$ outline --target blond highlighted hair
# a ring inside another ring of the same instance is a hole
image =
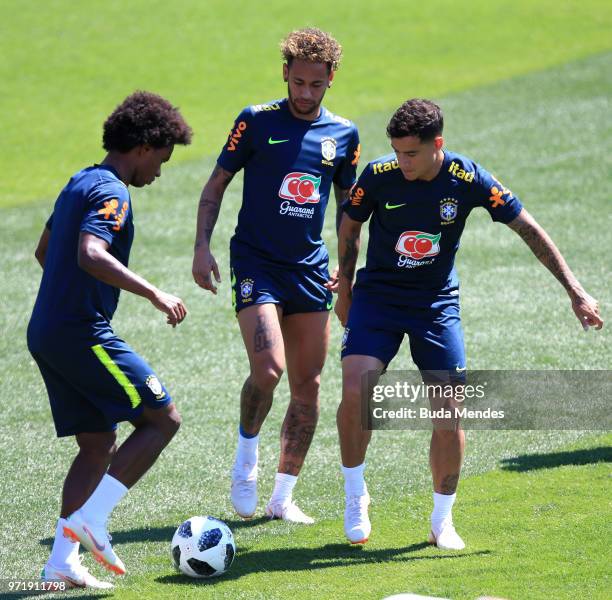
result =
[[[331,72],[337,70],[342,54],[342,47],[331,35],[316,28],[305,28],[291,32],[280,44],[282,56],[290,67],[292,59],[297,59],[313,63],[326,63]]]

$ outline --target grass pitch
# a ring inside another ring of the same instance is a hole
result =
[[[424,545],[430,503],[427,432],[382,432],[375,435],[368,456],[367,480],[372,496],[373,537],[364,549],[345,545],[342,532],[342,484],[334,419],[340,391],[339,326],[333,323],[331,349],[322,384],[320,424],[295,496],[318,523],[310,529],[260,520],[235,522],[227,494],[238,419],[238,396],[248,365],[230,304],[227,248],[240,201],[240,176],[228,189],[212,244],[225,279],[216,298],[203,293],[190,279],[196,200],[215,159],[194,159],[219,148],[229,124],[242,105],[282,95],[275,43],[288,29],[316,21],[271,2],[266,13],[241,3],[239,27],[213,3],[132,3],[121,13],[116,2],[69,4],[59,1],[47,3],[2,3],[0,25],[3,114],[11,114],[2,135],[1,204],[21,207],[0,209],[2,297],[0,356],[0,457],[0,577],[36,578],[48,554],[64,475],[75,450],[72,440],[55,440],[43,384],[25,347],[25,330],[40,277],[32,252],[56,194],[72,172],[100,157],[97,139],[101,121],[124,94],[139,86],[153,88],[180,104],[199,135],[193,147],[152,188],[134,191],[136,238],[130,265],[163,289],[182,295],[191,314],[176,331],[164,326],[164,318],[143,300],[123,293],[114,328],[151,362],[169,388],[184,417],[184,427],[153,469],[130,493],[113,515],[110,529],[130,575],[117,581],[117,598],[241,598],[379,598],[402,591],[464,599],[487,593],[513,598],[605,598],[607,591],[610,437],[579,432],[469,432],[465,469],[454,514],[469,548],[453,557]],[[459,16],[448,3],[430,3],[400,20],[400,2],[377,6],[353,1],[342,19],[327,14],[330,5],[308,4],[318,23],[339,35],[347,56],[328,101],[330,109],[354,119],[361,129],[365,162],[389,150],[383,129],[394,108],[409,95],[436,95],[445,111],[447,146],[480,161],[514,191],[554,238],[586,289],[601,301],[604,318],[610,314],[609,174],[612,139],[608,122],[612,58],[604,32],[611,13],[601,2],[473,3]],[[610,328],[584,334],[571,312],[566,295],[514,233],[475,210],[468,222],[458,257],[469,369],[609,369]],[[227,520],[237,536],[238,555],[229,575],[212,583],[196,583],[173,573],[168,545],[176,525],[193,514],[211,514]],[[261,438],[261,508],[272,488],[278,450],[278,434],[289,391],[283,381]],[[164,26],[181,35],[179,44],[158,43]],[[333,219],[329,219],[324,236],[335,255]],[[411,368],[406,347],[392,367]]]
[[[261,3],[238,0],[230,6],[221,0],[180,0],[172,3],[161,0],[50,0],[44,1],[3,0],[0,4],[0,114],[4,116],[0,141],[0,206],[14,206],[54,194],[69,174],[81,168],[84,158],[100,154],[101,123],[122,98],[135,89],[149,89],[165,95],[181,107],[196,133],[191,149],[178,151],[176,159],[188,161],[216,151],[242,106],[284,96],[278,42],[289,30],[314,25],[333,32],[344,46],[344,60],[333,89],[333,110],[354,120],[375,110],[389,111],[407,97],[445,95],[609,50],[612,12],[606,0],[503,0],[494,2],[475,0],[459,5],[452,0],[424,2],[347,0],[331,3],[326,0],[311,0],[307,5],[271,0]]]
[[[203,592],[219,598],[345,597],[377,598],[404,590],[465,599],[487,592],[513,598],[605,598],[607,551],[601,525],[610,514],[608,496],[610,436],[599,438],[579,432],[469,432],[467,457],[454,519],[469,548],[454,558],[424,545],[430,501],[426,432],[383,432],[375,435],[368,457],[367,479],[373,499],[374,535],[363,550],[345,545],[342,533],[342,489],[334,415],[341,385],[337,353],[341,331],[334,322],[330,357],[323,377],[321,421],[295,496],[317,522],[312,529],[257,519],[249,523],[235,522],[228,496],[228,475],[233,457],[240,388],[248,366],[229,301],[227,244],[240,200],[240,182],[230,185],[212,244],[226,279],[217,298],[203,293],[189,279],[196,198],[213,162],[172,166],[156,187],[134,192],[137,235],[131,265],[161,287],[182,295],[191,313],[177,330],[164,327],[162,316],[140,299],[123,294],[114,329],[150,360],[169,387],[184,416],[184,427],[153,469],[132,491],[112,517],[111,530],[130,575],[117,581],[116,597],[199,597]],[[611,155],[605,120],[608,98],[602,84],[608,78],[610,55],[603,55],[441,99],[448,120],[447,143],[484,163],[518,193],[560,246],[586,288],[602,301],[603,316],[610,312],[610,276],[603,255],[608,228],[604,217],[606,166],[602,160],[588,160],[594,133],[598,132],[603,157]],[[44,387],[25,348],[25,328],[40,274],[31,254],[51,202],[2,211],[7,237],[1,265],[6,310],[2,314],[2,395],[0,509],[5,524],[0,531],[1,577],[36,577],[48,554],[63,476],[74,453],[73,441],[54,439]],[[469,368],[609,368],[610,329],[584,334],[571,313],[565,294],[511,231],[476,213],[469,220],[459,257]],[[184,519],[195,514],[211,514],[227,520],[234,529],[239,550],[230,574],[213,583],[196,583],[173,573],[168,546],[174,529]],[[278,450],[278,433],[288,395],[284,381],[261,437],[261,504],[271,492]],[[521,465],[520,455],[549,454],[568,444],[570,455],[592,454],[593,459],[574,466],[550,458],[550,469],[504,471],[503,465]],[[370,158],[387,150],[383,127],[388,114],[381,111],[358,120]],[[411,367],[406,347],[394,363],[394,369]],[[334,249],[331,218],[325,234]]]

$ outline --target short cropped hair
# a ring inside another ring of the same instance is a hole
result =
[[[162,148],[176,144],[187,145],[191,142],[192,131],[176,107],[172,106],[168,101],[156,94],[144,91],[137,91],[125,99],[112,113],[106,120],[103,127],[103,148],[108,151],[118,151],[124,153],[138,146],[147,144],[155,148]]]
[[[342,56],[342,47],[331,35],[316,28],[304,28],[290,33],[286,38],[282,40],[280,46],[282,55],[289,67],[294,59],[302,60],[313,63],[325,63],[328,67],[328,71],[336,71]]]
[[[433,102],[425,99],[410,99],[403,103],[396,111],[392,117],[387,127],[387,135],[391,138],[398,138],[410,136],[416,136],[422,141],[430,141],[442,134],[444,122],[441,108]]]

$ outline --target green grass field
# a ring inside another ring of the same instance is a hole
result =
[[[4,0],[0,5],[0,114],[5,115],[0,143],[0,207],[52,196],[68,174],[80,169],[85,158],[99,155],[102,121],[121,99],[136,88],[152,89],[181,106],[196,132],[193,146],[177,156],[189,160],[217,151],[236,114],[245,105],[283,96],[278,42],[289,30],[312,24],[332,31],[345,47],[345,57],[334,88],[333,109],[354,119],[375,110],[389,111],[408,96],[440,96],[609,50],[612,15],[606,0],[535,0],[472,0],[460,6],[451,0],[419,3],[389,0],[382,4],[363,0],[330,2],[313,0],[304,8],[273,0],[263,4],[239,0],[230,8],[221,0],[181,0],[171,3],[160,0],[84,0],[76,3],[70,0]]]
[[[118,552],[128,566],[128,576],[116,580],[115,598],[177,598],[379,598],[404,591],[467,600],[484,593],[512,598],[609,598],[610,468],[612,436],[603,432],[557,431],[468,432],[468,451],[454,516],[468,548],[455,556],[424,546],[431,501],[426,432],[376,432],[368,457],[367,481],[373,498],[371,540],[363,549],[345,545],[342,530],[343,497],[334,417],[340,391],[339,326],[333,323],[331,350],[322,383],[320,424],[295,495],[318,521],[307,529],[264,520],[235,521],[227,493],[238,417],[238,396],[248,366],[229,300],[228,244],[241,198],[240,176],[227,191],[212,246],[225,277],[218,296],[205,295],[190,279],[196,200],[233,116],[244,105],[283,95],[276,43],[287,29],[311,22],[333,30],[345,45],[346,59],[328,99],[329,108],[356,121],[361,130],[365,162],[389,150],[383,131],[392,110],[409,95],[435,95],[446,112],[446,145],[483,163],[513,189],[556,241],[587,290],[601,301],[604,320],[611,309],[609,193],[611,140],[609,118],[612,58],[605,32],[611,11],[600,2],[470,3],[462,15],[448,2],[407,10],[402,2],[386,3],[387,10],[359,1],[346,6],[346,18],[324,16],[329,5],[309,3],[311,17],[269,2],[261,12],[245,2],[230,12],[219,5],[137,3],[122,13],[118,3],[105,3],[104,18],[88,19],[102,4],[57,2],[3,3],[0,9],[0,64],[4,85],[0,106],[10,118],[0,140],[4,173],[0,181],[1,285],[0,392],[3,410],[0,425],[0,577],[36,578],[49,552],[63,477],[75,450],[72,440],[55,440],[43,383],[25,347],[25,329],[41,275],[32,253],[57,191],[74,170],[101,157],[98,140],[102,118],[133,87],[151,87],[181,104],[197,133],[190,151],[179,150],[157,185],[133,193],[137,234],[130,265],[160,287],[181,295],[191,314],[175,331],[144,300],[124,294],[113,326],[154,365],[181,409],[185,425],[151,472],[130,493],[112,517],[111,528]],[[482,213],[471,215],[458,257],[469,369],[610,369],[610,328],[584,334],[571,312],[566,295],[517,236]],[[239,551],[231,573],[215,582],[196,583],[173,572],[168,545],[176,525],[193,514],[211,514],[226,520],[234,530]],[[289,394],[284,381],[261,437],[261,508],[272,487],[278,451],[278,433]],[[406,347],[392,367],[412,367]],[[324,234],[335,256],[332,218]],[[171,29],[170,39],[162,44],[164,24]],[[121,14],[124,30],[111,26]]]

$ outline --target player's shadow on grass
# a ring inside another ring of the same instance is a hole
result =
[[[121,531],[111,531],[113,545],[118,544],[148,542],[170,542],[177,528],[170,526],[165,527],[139,528]],[[245,520],[229,520],[225,521],[232,531],[258,526],[269,521],[269,517],[260,517],[260,518]],[[51,547],[53,543],[54,539],[50,537],[39,540],[41,545]]]
[[[612,447],[602,447],[545,454],[537,454],[521,455],[514,457],[501,460],[500,464],[503,470],[522,472],[526,471],[551,468],[567,465],[584,465],[602,462],[612,462]]]
[[[339,544],[329,544],[316,548],[294,548],[253,551],[246,550],[237,552],[236,560],[228,573],[219,578],[196,580],[180,574],[167,575],[156,578],[156,582],[168,584],[186,584],[193,585],[195,581],[201,581],[207,584],[236,579],[254,572],[293,571],[308,570],[386,562],[405,562],[425,560],[457,559],[469,556],[491,554],[488,550],[465,553],[439,554],[432,548],[430,553],[418,555],[413,554],[431,547],[427,542],[402,547],[370,550],[362,546],[351,546],[347,543]]]

